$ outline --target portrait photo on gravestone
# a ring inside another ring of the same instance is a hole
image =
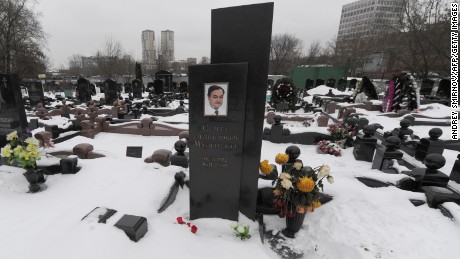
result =
[[[222,82],[218,83],[204,83],[204,92],[205,96],[204,101],[204,116],[227,116],[227,106],[228,86],[228,82]]]

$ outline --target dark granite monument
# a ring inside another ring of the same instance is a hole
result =
[[[4,137],[8,134],[16,130],[16,131],[21,132],[28,126],[24,107],[20,89],[18,76],[15,74],[0,74],[0,134]]]
[[[420,161],[423,161],[428,154],[436,153],[442,155],[444,150],[444,143],[441,139],[440,141],[439,138],[442,134],[442,130],[439,128],[434,128],[429,131],[429,138],[422,138],[416,147],[415,158]]]
[[[138,79],[136,79],[132,81],[132,87],[133,97],[136,98],[141,99],[142,97],[142,81]]]
[[[390,173],[395,174],[399,172],[392,167],[393,159],[397,160],[398,162],[402,164],[403,153],[397,150],[401,144],[401,140],[395,136],[391,136],[386,139],[386,147],[382,147],[377,149],[375,154],[371,168],[380,170],[386,173]]]
[[[108,79],[103,82],[104,93],[105,95],[105,104],[109,105],[113,105],[114,104],[112,103],[118,99],[117,86],[117,85],[115,81],[111,79]]]
[[[88,80],[84,78],[79,78],[77,81],[77,85],[76,92],[77,98],[81,103],[85,103],[91,100],[91,93],[90,84]]]
[[[30,105],[34,107],[35,106],[39,103],[44,103],[44,95],[42,83],[39,81],[35,81],[37,82],[30,82],[26,83],[26,85],[29,97],[30,103]]]
[[[246,103],[241,101],[246,98],[247,81],[247,63],[225,64],[189,66],[189,81],[192,89],[196,89],[190,98],[189,127],[190,140],[188,141],[190,152],[190,219],[210,217],[217,217],[232,220],[238,220],[238,212],[240,201],[241,177],[243,165],[243,150],[244,130]],[[228,82],[222,87],[226,87],[226,103],[221,104],[227,106],[226,115],[205,115],[207,105],[209,105],[207,93],[207,85],[222,84],[213,82]]]
[[[457,160],[455,162],[450,174],[450,179],[455,182],[460,183],[460,153],[457,157]]]
[[[258,177],[256,173],[259,165],[262,140],[262,134],[264,119],[266,88],[269,61],[274,3],[263,3],[212,10],[211,39],[211,64],[228,63],[248,62],[248,70],[244,134],[244,148],[243,165],[241,180],[240,211],[250,219],[255,219],[258,183]],[[240,101],[245,100],[240,97]]]
[[[374,133],[375,133],[375,129],[373,125],[366,125],[363,129],[364,136],[363,137],[357,136],[355,141],[354,146],[353,154],[356,160],[366,161],[368,162],[372,162],[377,143],[377,139],[373,137]]]

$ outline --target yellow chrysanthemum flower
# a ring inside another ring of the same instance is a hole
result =
[[[266,175],[270,174],[273,170],[273,168],[268,162],[268,160],[265,160],[259,163],[261,164],[259,165],[260,169],[261,172]]]
[[[278,153],[275,158],[275,162],[281,165],[287,163],[289,159],[289,156],[287,154],[283,153]]]
[[[26,139],[25,140],[24,142],[30,145],[34,145],[37,146],[39,145],[39,141],[35,138],[30,137]]]
[[[1,156],[4,157],[10,157],[12,152],[11,147],[8,143],[6,146],[1,149]]]
[[[313,208],[319,208],[321,206],[321,202],[317,201],[313,201],[311,205]]]
[[[18,138],[17,132],[15,131],[11,132],[11,133],[7,135],[7,140],[10,141],[14,139]]]
[[[310,192],[314,189],[315,185],[314,181],[310,178],[307,177],[303,177],[299,179],[299,181],[296,186],[297,186],[298,190],[299,190],[303,192]]]

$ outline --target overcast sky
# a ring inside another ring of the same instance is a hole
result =
[[[179,60],[194,57],[200,60],[202,56],[210,56],[211,9],[269,2],[253,0],[168,0],[162,1],[146,0],[40,0],[35,8],[42,14],[41,20],[43,28],[48,35],[48,54],[54,68],[68,65],[68,57],[74,54],[89,56],[93,55],[98,49],[102,49],[107,36],[111,36],[122,43],[125,51],[133,55],[136,60],[141,60],[141,32],[147,29],[154,30],[157,43],[163,30],[173,30],[175,37],[175,59]],[[355,0],[274,0],[273,34],[289,33],[301,39],[306,49],[314,40],[319,40],[324,44],[332,39],[337,35],[342,5],[353,2]]]

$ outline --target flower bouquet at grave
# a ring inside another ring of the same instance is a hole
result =
[[[19,134],[15,131],[7,135],[7,139],[8,143],[1,149],[1,157],[6,158],[8,163],[11,165],[15,162],[20,166],[24,168],[36,168],[36,161],[40,160],[41,156],[39,148],[39,141],[36,139],[30,136],[30,133],[25,133]]]
[[[283,171],[278,178],[273,181],[275,187],[273,192],[274,198],[274,206],[280,210],[279,217],[293,217],[297,214],[303,214],[314,211],[314,209],[321,206],[319,192],[323,190],[323,181],[325,177],[329,183],[333,183],[334,179],[330,174],[330,167],[327,165],[320,166],[313,169],[308,166],[304,166],[302,160],[298,159],[294,162],[292,166],[285,166],[289,158],[287,154],[280,153],[275,158],[275,162],[281,165],[285,165]]]
[[[326,129],[330,132],[332,141],[340,145],[343,145],[353,140],[353,139],[357,134],[357,128],[352,125],[345,125],[342,120],[337,123],[331,124],[328,125],[328,129]]]
[[[317,143],[317,148],[324,153],[336,156],[336,157],[341,156],[341,150],[339,145],[342,144],[342,141],[339,141],[336,143],[329,140],[322,140]]]

